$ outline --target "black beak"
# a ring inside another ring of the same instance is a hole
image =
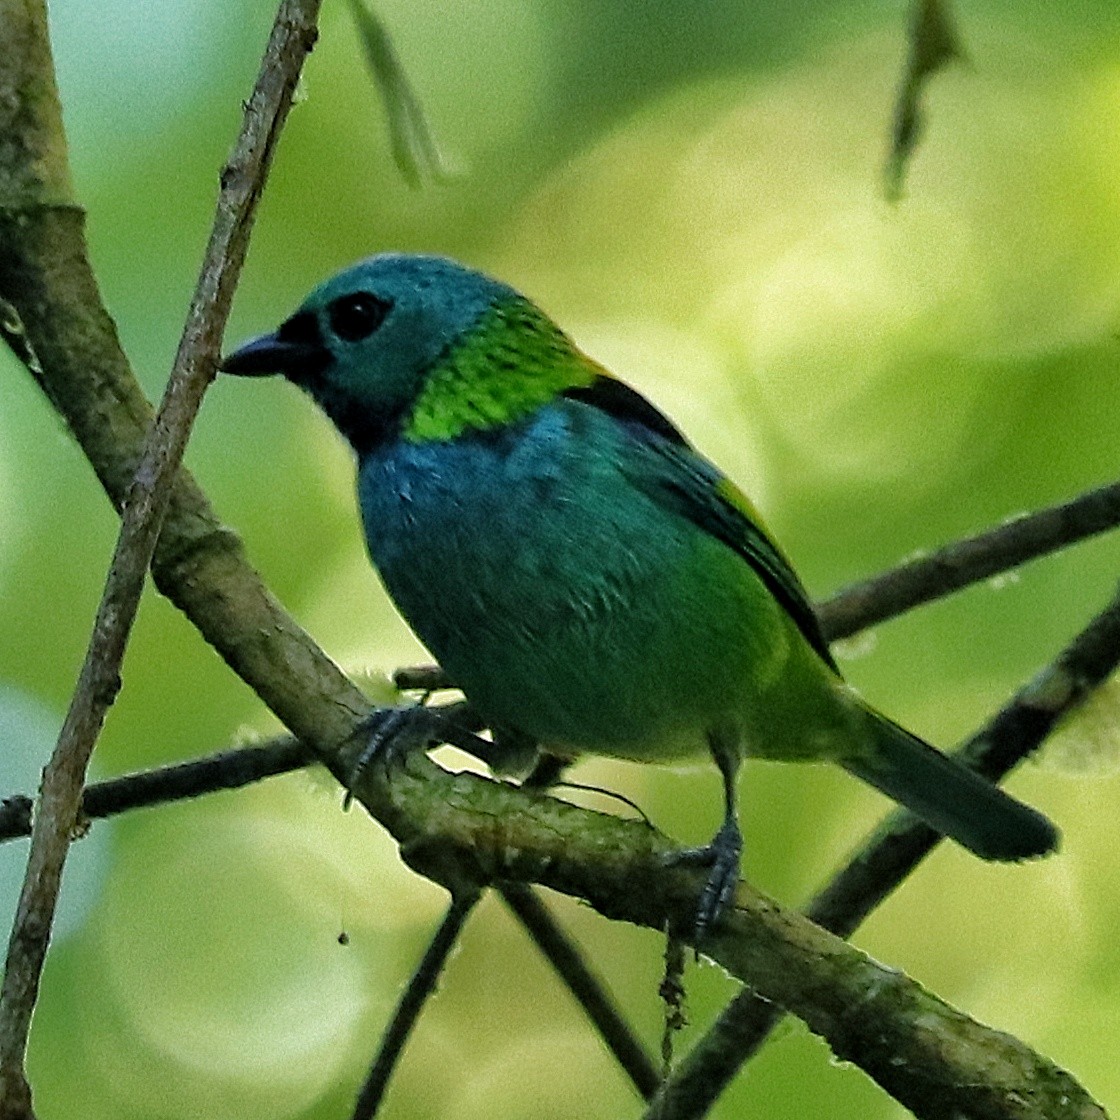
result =
[[[314,316],[307,312],[300,312],[289,319],[275,332],[252,339],[225,357],[218,367],[221,371],[242,376],[261,376],[273,374],[282,374],[295,382],[309,384],[330,365],[331,355],[324,343]]]
[[[277,333],[255,337],[223,358],[219,366],[221,371],[241,376],[262,376],[274,374],[286,374],[320,358],[320,350],[305,343],[282,340]]]

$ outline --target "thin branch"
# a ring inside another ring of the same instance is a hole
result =
[[[602,980],[591,971],[579,949],[550,914],[546,906],[529,887],[519,883],[498,883],[498,889],[508,905],[521,922],[537,946],[579,1002],[619,1064],[629,1077],[641,1096],[648,1101],[656,1092],[662,1080],[657,1068],[626,1022]]]
[[[480,897],[476,891],[454,897],[450,906],[407,986],[382,1037],[376,1058],[358,1096],[352,1116],[354,1120],[372,1120],[379,1110],[397,1062],[426,1002],[434,992],[439,978],[458,939],[466,920]]]
[[[975,536],[957,541],[864,581],[853,584],[818,605],[818,614],[829,641],[839,640],[875,624],[1056,551],[1120,525],[1120,481],[1088,491],[1071,500],[1022,515]]]
[[[957,757],[995,782],[1003,778],[1019,761],[1035,750],[1062,719],[1075,710],[1120,664],[1120,594],[1054,660],[1028,683],[981,729],[962,746]],[[905,880],[942,837],[905,810],[896,810],[887,816],[852,856],[848,864],[817,894],[805,912],[810,919],[839,936],[849,937],[869,914]],[[646,1113],[647,1120],[688,1120],[705,1115],[742,1066],[757,1051],[784,1012],[746,989],[734,998],[665,1084],[657,1100]]]
[[[126,811],[184,800],[223,790],[239,788],[263,779],[305,767],[317,761],[307,748],[290,736],[279,736],[274,739],[248,747],[220,751],[197,759],[147,770],[95,783],[86,787],[82,795],[79,820],[94,820],[113,816]],[[14,795],[0,802],[0,843],[31,834],[32,798],[22,795]]]
[[[0,998],[0,1112],[31,1116],[30,1097],[23,1065],[32,1013],[37,996],[65,861],[76,822],[86,770],[104,720],[120,686],[119,671],[163,518],[171,498],[171,486],[203,395],[213,375],[222,332],[244,256],[256,206],[303,61],[314,40],[317,2],[299,4],[285,0],[280,9],[232,158],[223,173],[215,223],[166,393],[148,438],[124,508],[121,529],[79,680],[55,750],[45,769],[24,882],[10,938]],[[46,38],[46,12],[38,7],[28,31]],[[31,79],[51,83],[53,71],[46,67]]]

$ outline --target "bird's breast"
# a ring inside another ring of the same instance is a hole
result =
[[[612,451],[611,430],[595,431],[595,418],[556,412],[518,430],[438,443],[399,444],[366,458],[360,469],[359,494],[369,553],[400,613],[485,717],[556,745],[630,757],[672,757],[703,746],[705,727],[735,700],[736,683],[783,659],[786,638],[777,607],[747,565],[695,526],[657,505],[627,482]]]

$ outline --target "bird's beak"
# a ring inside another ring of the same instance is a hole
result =
[[[241,376],[261,376],[283,373],[299,363],[307,356],[304,352],[311,349],[303,344],[282,341],[276,333],[259,336],[250,340],[223,358],[218,367],[221,371]]]
[[[306,341],[283,339],[278,332],[253,338],[223,358],[219,366],[220,371],[241,376],[260,376],[280,374],[299,380],[302,376],[321,368],[329,357],[322,347]]]

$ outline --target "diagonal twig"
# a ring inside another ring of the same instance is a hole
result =
[[[625,1021],[602,981],[590,970],[579,949],[550,914],[543,901],[527,885],[511,882],[498,884],[498,889],[509,907],[522,923],[534,942],[575,996],[613,1055],[643,1098],[650,1099],[662,1083],[658,1070]]]
[[[190,761],[158,767],[91,784],[83,790],[78,820],[90,820],[109,817],[131,810],[179,801],[223,790],[239,788],[257,781],[305,767],[317,761],[306,747],[292,737],[285,735],[251,746],[220,751]],[[13,795],[0,802],[0,843],[31,834],[33,799],[24,795]]]
[[[24,882],[8,947],[0,999],[0,1115],[32,1116],[30,1092],[23,1066],[29,1029],[70,839],[76,823],[87,766],[107,712],[120,688],[119,671],[177,470],[206,387],[212,379],[223,328],[247,246],[253,215],[304,58],[314,42],[318,0],[283,0],[234,151],[225,169],[213,230],[164,399],[148,437],[124,507],[122,525],[80,677],[59,740],[44,772]],[[41,6],[27,17],[25,33],[46,40],[46,12]],[[48,66],[34,77],[50,83],[53,73]],[[65,150],[60,142],[54,157],[65,162]]]
[[[1012,699],[958,751],[958,757],[993,781],[999,781],[1023,758],[1035,750],[1062,719],[1077,708],[1120,664],[1120,594],[1047,666],[1018,691]],[[891,812],[807,907],[806,916],[839,936],[847,937],[915,868],[943,838],[904,809]],[[705,1115],[745,1062],[755,1053],[785,1012],[746,989],[734,998],[669,1079],[645,1115],[648,1120],[688,1120]]]
[[[818,605],[818,616],[830,642],[848,637],[860,630],[934,600],[1120,525],[1120,481],[1087,491],[1070,500],[1014,518],[974,536],[959,540],[873,577],[848,586]]]
[[[351,1120],[370,1120],[377,1115],[390,1080],[407,1041],[427,1001],[434,992],[438,981],[467,919],[479,900],[480,892],[475,891],[455,896],[398,1003],[382,1037],[376,1057],[358,1096]]]

